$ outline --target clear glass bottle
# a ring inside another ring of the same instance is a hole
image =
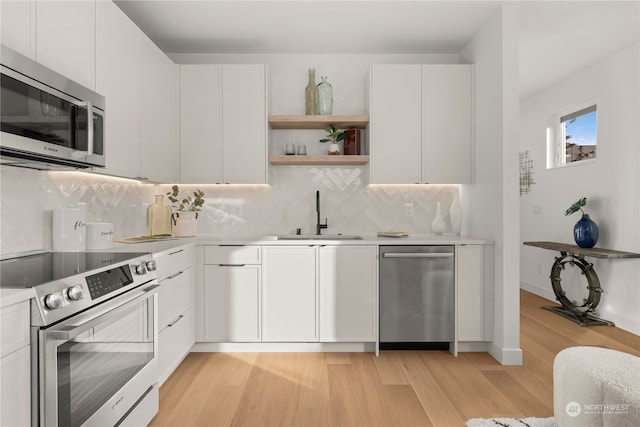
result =
[[[322,75],[320,82],[317,87],[317,114],[322,115],[331,115],[332,113],[333,97],[332,86],[326,81],[327,77]]]
[[[305,89],[305,115],[317,115],[317,100],[316,96],[317,94],[316,90],[315,75],[315,69],[311,68],[308,71],[309,75],[309,79],[308,84]]]
[[[172,213],[171,208],[163,203],[163,195],[155,195],[155,203],[149,206],[147,212],[147,236],[172,236],[172,228],[171,219]]]

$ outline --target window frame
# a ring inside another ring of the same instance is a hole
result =
[[[594,98],[590,100],[570,107],[550,116],[546,135],[547,139],[547,169],[554,169],[592,164],[597,161],[598,131],[598,103]],[[591,113],[596,112],[596,153],[595,157],[571,162],[566,162],[566,135],[564,123],[573,118],[578,118]]]

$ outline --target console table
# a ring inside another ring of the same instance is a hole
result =
[[[541,241],[539,242],[523,242],[524,245],[559,251],[562,255],[556,258],[551,270],[550,279],[557,301],[563,306],[543,306],[542,308],[551,311],[575,322],[581,326],[600,325],[616,326],[613,322],[596,317],[595,309],[600,301],[600,295],[603,291],[598,277],[591,263],[587,262],[584,258],[591,257],[605,259],[640,258],[640,254],[600,248],[582,248],[575,245],[553,242]],[[578,267],[587,279],[589,293],[581,306],[569,300],[562,288],[560,275],[566,264]]]

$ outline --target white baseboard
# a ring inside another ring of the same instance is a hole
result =
[[[550,283],[547,287],[543,287],[524,281],[520,281],[520,288],[546,299],[553,303],[557,303],[555,295],[552,289]]]
[[[521,348],[508,349],[500,348],[494,343],[490,343],[489,350],[489,354],[500,363],[503,365],[510,365],[521,366],[523,363],[523,354]]]
[[[191,350],[193,352],[375,352],[375,342],[363,343],[344,343],[196,343]]]

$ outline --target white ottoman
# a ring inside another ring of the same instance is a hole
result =
[[[554,416],[559,426],[594,427],[600,426],[615,427],[640,426],[640,358],[623,352],[597,347],[570,347],[557,354],[553,365],[554,397]]]

